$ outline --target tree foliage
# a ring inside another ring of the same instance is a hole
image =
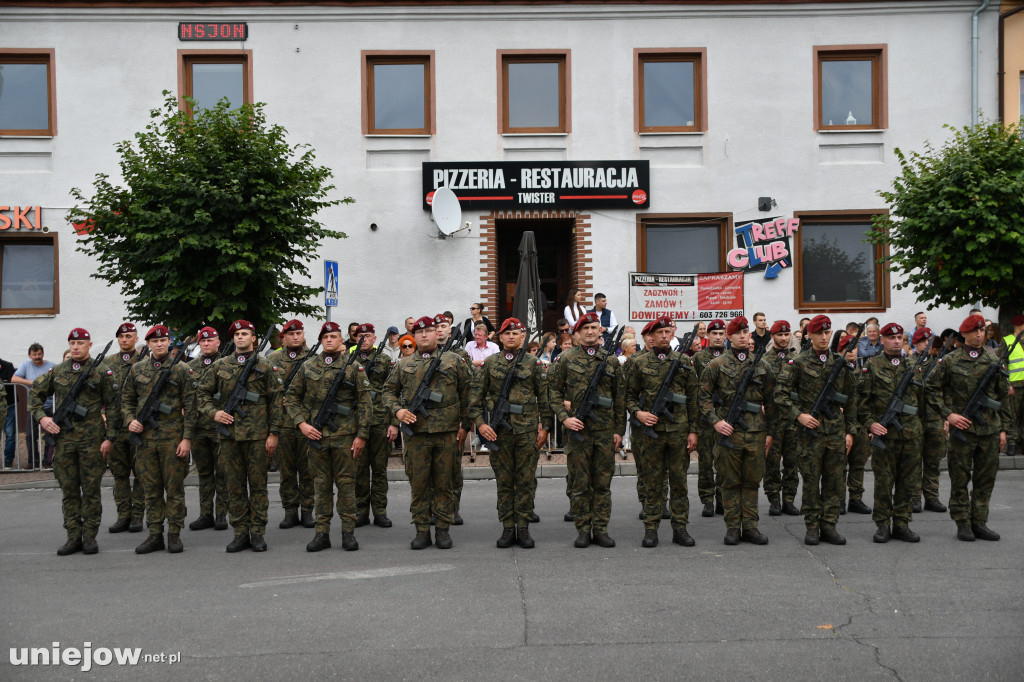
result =
[[[1001,308],[1001,318],[1018,311],[1024,300],[1024,170],[1024,146],[1019,125],[1004,126],[1001,122],[985,122],[957,129],[947,125],[953,136],[938,151],[928,142],[923,153],[895,150],[902,170],[894,181],[892,190],[878,192],[890,206],[891,216],[876,216],[869,240],[891,246],[887,259],[892,270],[905,278],[896,288],[910,287],[929,308],[940,306],[965,306],[980,302],[988,306]]]
[[[231,109],[227,100],[191,113],[179,109],[177,98],[165,90],[163,108],[150,110],[151,120],[143,132],[117,144],[124,186],[113,185],[107,174],[96,174],[90,199],[77,188],[70,190],[77,203],[68,214],[69,221],[87,225],[77,249],[97,259],[100,266],[91,276],[121,288],[131,319],[146,324],[163,323],[192,333],[205,323],[224,330],[232,320],[243,316],[262,330],[288,313],[317,316],[320,309],[314,303],[319,289],[302,283],[323,239],[347,236],[323,226],[316,218],[322,209],[354,200],[326,198],[334,188],[330,168],[315,165],[315,155],[308,145],[288,145],[284,127],[268,124],[262,103]]]

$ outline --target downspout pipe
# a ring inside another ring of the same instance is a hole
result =
[[[982,0],[981,4],[972,14],[972,104],[971,115],[972,125],[978,124],[979,98],[979,15],[988,8],[991,0]]]

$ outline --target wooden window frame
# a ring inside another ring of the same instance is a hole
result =
[[[60,313],[60,295],[59,258],[58,239],[56,233],[42,233],[37,232],[30,234],[24,234],[10,233],[0,234],[0,279],[2,279],[3,260],[2,255],[2,246],[22,244],[52,245],[53,249],[54,270],[53,293],[53,308],[3,308],[2,291],[0,289],[0,317],[11,316],[40,315],[56,315]]]
[[[190,66],[197,63],[243,63],[243,104],[250,104],[254,103],[253,86],[253,51],[236,49],[190,50],[178,49],[177,55],[179,106],[182,110],[186,110],[184,96],[191,97],[193,84]]]
[[[707,132],[707,48],[634,48],[634,131],[640,133]],[[694,62],[694,126],[645,126],[643,65],[648,62]]]
[[[888,129],[887,84],[887,44],[882,44],[858,45],[813,46],[813,105],[814,129],[820,132]],[[823,98],[821,90],[822,84],[821,70],[823,61],[870,61],[872,65],[872,105],[873,123],[869,125],[856,125],[834,124],[830,126],[824,123],[821,110]]]
[[[361,79],[363,96],[361,113],[362,135],[436,135],[435,51],[394,50],[390,51],[362,50],[361,55]],[[374,87],[373,66],[379,64],[422,64],[424,68],[424,127],[407,129],[377,129],[374,125]]]
[[[718,272],[729,272],[727,265],[727,256],[734,238],[734,228],[733,215],[729,213],[682,213],[680,214],[645,214],[637,216],[636,231],[636,264],[638,272],[647,272],[646,267],[647,228],[653,226],[697,225],[705,222],[710,227],[717,223],[719,230],[719,268]],[[672,273],[676,274],[691,274],[689,273]]]
[[[7,137],[56,137],[57,129],[55,55],[55,48],[1,48],[0,53],[0,61],[5,63],[36,64],[45,64],[47,68],[47,105],[48,127],[44,129],[0,129],[0,136]]]
[[[889,255],[888,245],[873,245],[875,261],[875,280],[877,284],[877,297],[873,301],[855,302],[814,302],[802,300],[803,274],[802,229],[798,229],[793,235],[792,249],[795,255],[794,262],[794,308],[801,314],[837,312],[861,312],[884,313],[891,306],[890,271],[887,263],[880,263],[877,261]],[[858,222],[870,224],[874,215],[889,215],[889,209],[811,211],[794,211],[793,216],[800,219],[801,227],[805,223],[821,223],[846,224]]]
[[[562,50],[529,49],[531,50],[497,50],[497,98],[498,134],[571,134],[571,50]],[[507,68],[509,63],[547,63],[554,62],[559,64],[561,78],[559,82],[559,126],[553,127],[513,128],[508,124],[508,87]]]

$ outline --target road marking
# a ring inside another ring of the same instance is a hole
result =
[[[411,575],[433,573],[454,570],[454,566],[450,564],[438,564],[422,566],[402,566],[376,569],[326,573],[306,575],[289,576],[238,585],[242,588],[269,587],[275,586],[306,583],[330,580],[349,580],[383,578],[405,575]]]

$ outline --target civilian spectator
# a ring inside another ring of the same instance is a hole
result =
[[[558,337],[558,342],[559,352],[563,351],[568,350],[573,347],[575,343],[573,337],[569,334],[563,334]]]
[[[469,309],[471,317],[465,320],[463,324],[463,339],[467,343],[470,338],[475,335],[475,327],[481,324],[484,325],[486,330],[488,339],[494,338],[495,332],[495,328],[489,319],[482,314],[483,306],[482,302],[472,303]]]
[[[762,312],[755,312],[753,317],[754,325],[751,335],[754,341],[755,345],[752,351],[761,348],[767,348],[771,340],[771,335],[769,332],[765,314]]]
[[[583,307],[584,299],[584,294],[579,288],[572,288],[569,292],[563,313],[564,319],[566,319],[570,327],[574,327],[578,319],[586,312]]]
[[[407,317],[404,323],[407,333],[411,335],[413,331],[413,327],[415,323],[414,317]]]
[[[6,401],[7,407],[4,413],[0,416],[3,420],[4,454],[4,467],[8,468],[12,466],[16,449],[16,414],[14,400],[14,387],[11,382],[15,371],[13,363],[0,358],[0,384],[6,384],[3,388],[6,395]]]
[[[474,329],[474,343],[467,345],[466,350],[475,367],[480,368],[483,364],[485,359],[491,355],[496,354],[499,350],[497,345],[487,339],[488,334],[487,327],[483,324],[477,324]]]
[[[392,326],[387,329],[386,336],[387,341],[382,351],[383,354],[390,358],[394,362],[401,358],[400,345],[400,336],[397,327]]]
[[[984,348],[995,357],[999,357],[1000,353],[999,349],[1001,341],[999,324],[991,323],[986,328],[986,339],[984,343]]]
[[[598,313],[600,320],[602,337],[606,342],[609,337],[611,330],[617,326],[617,322],[613,312],[607,308],[607,297],[602,293],[595,294],[595,307],[591,312]]]
[[[54,363],[44,359],[44,349],[39,343],[33,343],[29,348],[28,354],[29,360],[23,362],[15,372],[12,378],[13,383],[31,386],[35,379],[55,367]],[[22,468],[30,469],[35,468],[39,463],[38,449],[39,445],[37,438],[39,431],[37,420],[29,416],[29,427],[26,433],[26,440],[28,448],[29,463]],[[53,397],[51,394],[44,403],[44,410],[47,416],[52,416],[53,410]]]
[[[351,350],[359,345],[358,337],[358,329],[361,323],[357,322],[350,322],[348,326],[348,337],[345,342],[346,350]]]
[[[875,356],[882,351],[882,345],[880,339],[880,331],[876,318],[870,318],[876,320],[867,324],[864,336],[858,341],[858,359],[864,359]]]
[[[557,338],[555,334],[551,332],[548,332],[543,335],[541,344],[542,346],[539,356],[539,361],[546,364],[550,364],[556,355],[557,342]]]
[[[564,333],[571,335],[571,326],[568,321],[564,318],[560,318],[556,323],[556,338]]]
[[[697,333],[694,341],[699,344],[700,349],[707,347],[708,342],[706,322],[700,321],[698,325]]]
[[[531,341],[527,346],[527,353],[531,355],[537,356],[539,355],[540,345],[537,341]]]
[[[399,342],[400,353],[402,357],[408,357],[415,353],[416,348],[416,344],[412,336],[407,334],[400,337]]]
[[[637,342],[635,337],[624,337],[621,341],[620,345],[621,347],[621,353],[618,357],[621,364],[625,363],[631,355],[635,354],[637,350]]]

